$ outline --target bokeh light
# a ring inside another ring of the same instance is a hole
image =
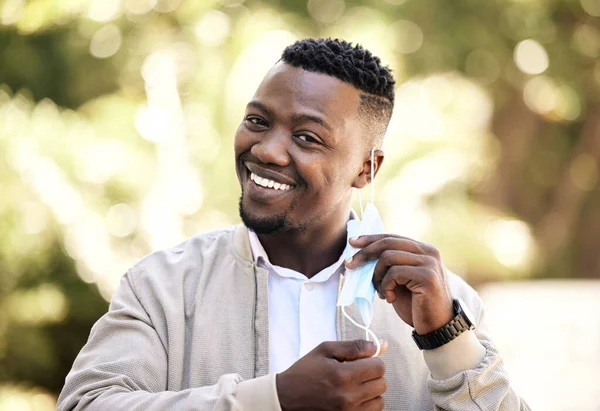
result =
[[[416,52],[423,45],[423,33],[420,27],[412,21],[404,20],[400,20],[393,23],[389,28],[390,32],[389,34],[393,44],[392,48],[396,51],[403,54],[408,54]]]
[[[50,393],[37,389],[32,389],[27,387],[14,385],[7,385],[3,386],[0,386],[0,410],[13,411],[48,411],[56,409],[56,401]]]
[[[332,23],[339,19],[343,15],[345,8],[345,4],[344,0],[309,0],[307,4],[308,11],[312,18],[321,23]]]
[[[20,17],[24,9],[25,5],[25,0],[8,0],[4,2],[2,9],[1,7],[0,22],[4,25],[10,25],[16,23]]]
[[[569,86],[565,84],[561,85],[557,85],[552,79],[546,76],[536,76],[527,81],[523,91],[524,100],[528,107],[533,111],[544,116],[548,119],[554,121],[570,121],[575,120],[581,115],[581,107],[577,93]]]
[[[92,0],[89,4],[87,15],[90,19],[99,22],[108,22],[113,20],[117,18],[122,9],[122,4],[121,0]]]
[[[62,321],[66,316],[68,309],[66,298],[59,288],[51,284],[43,284],[35,289],[13,293],[10,297],[3,301],[3,308],[11,320],[17,323],[24,324],[41,324],[56,323]]]
[[[520,221],[514,220],[493,220],[486,228],[485,238],[495,257],[500,263],[510,268],[529,268],[534,259],[534,241],[527,225]]]
[[[230,23],[229,18],[225,13],[214,10],[206,13],[195,26],[195,33],[199,40],[207,45],[216,46],[222,44],[230,33]]]
[[[124,0],[124,6],[126,10],[130,13],[138,15],[144,14],[150,12],[157,4],[157,0]]]
[[[581,24],[577,26],[573,34],[573,42],[574,48],[582,54],[589,57],[596,58],[600,56],[600,30],[592,25],[587,23],[585,24]]]
[[[118,27],[112,24],[110,24],[101,28],[92,36],[90,44],[90,54],[97,58],[107,58],[112,56],[117,53],[122,43],[122,38],[121,33]]]
[[[527,39],[517,44],[514,51],[514,61],[518,68],[523,72],[527,74],[541,74],[549,67],[549,61],[548,54],[542,45],[538,42],[531,39]]]
[[[596,0],[580,0],[582,8],[591,16],[598,17],[600,16],[600,3]]]
[[[106,217],[106,221],[108,230],[113,236],[120,237],[127,237],[133,233],[137,226],[137,217],[135,209],[126,204],[120,203],[112,206],[108,211]]]

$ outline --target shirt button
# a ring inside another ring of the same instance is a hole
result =
[[[314,284],[310,282],[305,282],[304,285],[306,289],[306,290],[310,291],[313,290],[314,286]]]

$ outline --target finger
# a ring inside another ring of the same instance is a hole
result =
[[[419,254],[423,254],[430,255],[435,257],[439,255],[439,250],[432,245],[418,241],[408,237],[401,236],[394,234],[387,233],[383,234],[363,235],[351,238],[349,240],[350,245],[356,248],[363,248],[374,242],[381,240],[388,237],[403,240],[408,244],[414,245],[409,251]]]
[[[349,238],[349,244],[356,248],[361,248],[365,247],[374,242],[387,238],[395,238],[406,241],[408,243],[412,243],[416,245],[416,250],[422,250],[419,252],[426,253],[431,246],[429,245],[410,238],[394,234],[388,233],[382,234],[368,234],[362,235],[355,237]]]
[[[380,358],[374,357],[362,359],[343,363],[344,371],[349,379],[358,384],[383,377],[385,374],[385,364]]]
[[[375,379],[363,383],[361,386],[365,388],[369,392],[367,400],[375,398],[378,396],[382,395],[386,392],[388,387],[386,379],[383,377]]]
[[[383,395],[387,389],[387,381],[383,378],[379,378],[374,380],[368,381],[364,383],[357,389],[357,393],[356,402],[363,404]],[[361,408],[361,410],[365,408]]]
[[[397,266],[419,266],[425,263],[423,256],[409,252],[398,250],[388,250],[383,252],[379,260],[374,269],[373,280],[376,289],[380,290],[379,284],[380,284],[390,267]]]
[[[356,268],[368,261],[379,259],[383,252],[390,250],[404,251],[416,254],[422,254],[422,249],[413,241],[397,237],[387,236],[385,237],[374,241],[365,246],[350,259],[346,261],[346,267],[350,269]]]
[[[360,409],[364,411],[380,411],[384,409],[385,407],[385,403],[383,397],[379,396],[379,397],[374,398],[365,402],[362,404]]]
[[[349,238],[350,245],[356,248],[362,248],[376,241],[378,241],[387,237],[392,237],[401,238],[403,237],[393,234],[370,234],[372,235],[366,234],[368,235],[363,235],[355,237]]]
[[[376,351],[376,346],[373,342],[369,342],[365,340],[355,340],[351,341],[333,341],[321,343],[315,350],[318,350],[327,357],[335,359],[340,362],[351,361],[355,361],[361,359],[366,359],[374,355]]]
[[[380,285],[380,291],[386,298],[389,303],[393,303],[395,301],[396,293],[395,291],[397,286],[404,286],[413,293],[421,289],[431,289],[430,285],[436,281],[436,273],[431,269],[422,267],[402,266],[392,266],[387,272]]]

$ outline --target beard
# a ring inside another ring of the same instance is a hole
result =
[[[291,232],[302,231],[306,228],[300,224],[294,224],[288,216],[287,210],[278,215],[272,215],[265,217],[258,217],[249,213],[244,204],[244,194],[242,193],[239,202],[239,213],[243,223],[249,229],[253,231],[257,234],[262,234],[266,235],[285,232]]]

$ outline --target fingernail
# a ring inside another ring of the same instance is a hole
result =
[[[357,241],[359,237],[357,236],[356,237],[352,237],[351,236],[350,241]]]
[[[349,256],[351,257],[348,257],[345,261],[346,264],[350,264],[352,262],[353,258],[353,256]]]

